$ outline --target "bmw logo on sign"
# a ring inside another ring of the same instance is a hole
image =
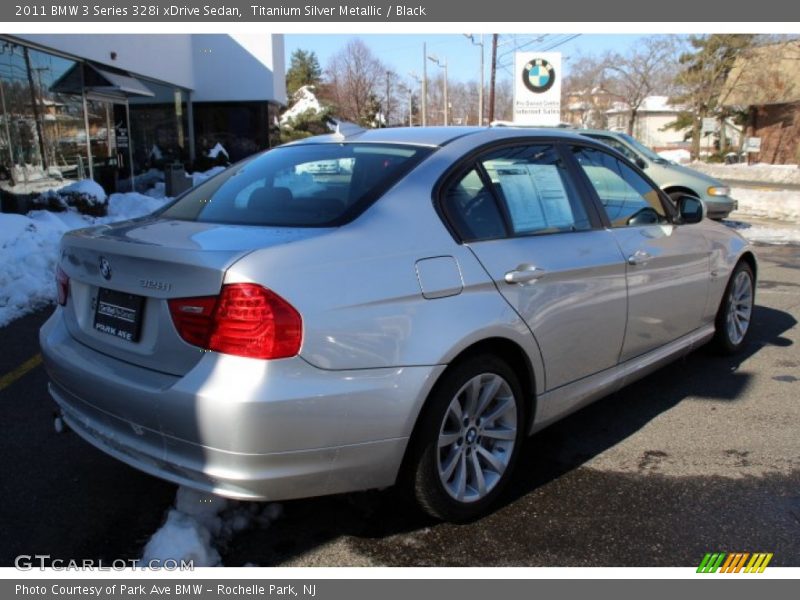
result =
[[[522,77],[523,83],[527,89],[534,93],[543,93],[548,91],[554,85],[556,78],[556,73],[554,67],[545,59],[539,58],[526,63],[522,72]]]
[[[101,256],[99,260],[99,269],[100,273],[105,280],[110,280],[112,276],[112,270],[109,262],[106,258]]]

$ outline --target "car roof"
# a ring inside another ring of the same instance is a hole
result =
[[[625,132],[598,129],[576,129],[575,131],[582,135],[601,135],[611,137],[622,137]]]
[[[329,143],[388,143],[421,145],[438,147],[443,146],[456,139],[471,135],[484,134],[483,141],[486,137],[499,139],[522,136],[574,139],[580,139],[574,132],[556,128],[496,127],[430,126],[432,127],[397,127],[373,129],[361,129],[351,128],[342,132],[310,137],[285,145],[295,145]]]

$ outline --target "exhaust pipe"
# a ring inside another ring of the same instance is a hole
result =
[[[54,426],[55,432],[60,434],[66,432],[70,430],[63,416],[63,412],[59,411],[54,411]]]

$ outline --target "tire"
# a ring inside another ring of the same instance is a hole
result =
[[[755,279],[751,266],[742,260],[735,267],[727,285],[715,322],[716,330],[714,340],[714,346],[719,353],[729,355],[738,352],[745,344],[751,328],[755,294]]]
[[[410,484],[417,503],[429,515],[445,521],[464,522],[473,520],[485,514],[500,495],[510,479],[525,433],[525,405],[519,379],[507,363],[493,355],[479,355],[467,359],[447,372],[431,393],[412,440],[410,459]]]

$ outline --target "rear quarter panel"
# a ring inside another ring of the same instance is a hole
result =
[[[253,252],[233,265],[226,274],[225,283],[253,281],[263,284],[289,301],[303,316],[302,358],[318,368],[336,370],[446,364],[475,342],[499,336],[517,343],[530,356],[537,384],[544,381],[541,358],[530,330],[498,292],[493,282],[469,249],[455,242],[436,213],[431,200],[432,187],[449,161],[440,149],[356,220],[320,237]],[[424,298],[415,266],[421,258],[454,257],[464,286],[459,294],[436,298]]]

